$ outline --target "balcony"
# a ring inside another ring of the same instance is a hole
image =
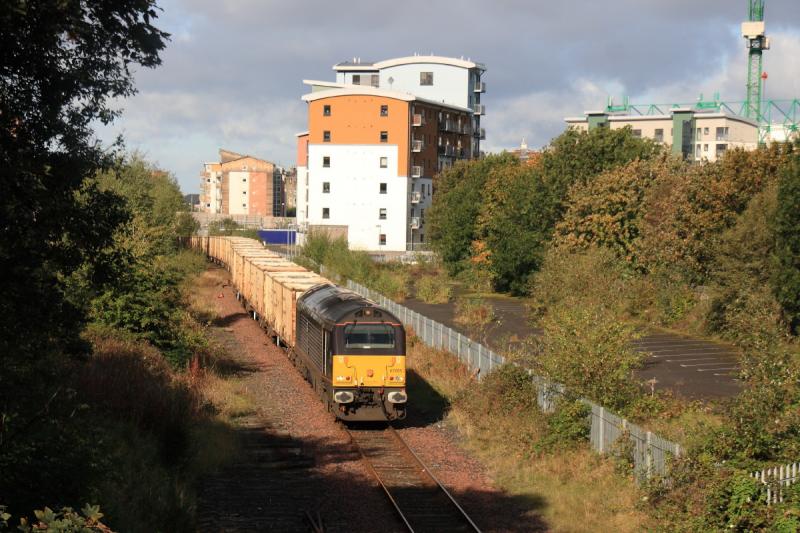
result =
[[[475,104],[473,108],[475,115],[485,115],[485,105],[483,104]]]
[[[411,169],[411,174],[413,178],[418,178],[422,177],[422,167],[420,166],[412,166]]]
[[[425,123],[425,119],[424,115],[420,114],[414,114],[412,118],[412,126],[417,127],[423,126]]]
[[[416,204],[420,203],[421,199],[421,192],[419,191],[414,191],[409,194],[410,203],[412,204]]]
[[[486,91],[486,83],[484,82],[477,82],[474,87],[474,92],[477,93],[485,93]]]
[[[411,230],[420,228],[420,217],[411,217],[410,226]]]
[[[481,140],[485,139],[485,128],[476,128],[473,132],[474,137],[475,137]]]
[[[414,139],[413,141],[412,139],[412,152],[421,152],[423,148],[423,140],[418,140]]]

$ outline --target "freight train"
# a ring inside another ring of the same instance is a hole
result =
[[[239,237],[197,237],[190,238],[190,245],[230,271],[232,282],[245,307],[279,345],[285,346],[289,357],[326,406],[336,417],[345,421],[385,421],[405,418],[407,400],[405,358],[405,332],[402,324],[394,315],[370,301],[266,249],[256,240]]]

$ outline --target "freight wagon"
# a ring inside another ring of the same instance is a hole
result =
[[[343,421],[373,421],[403,419],[406,413],[405,331],[400,321],[391,313],[353,292],[337,286],[329,280],[266,249],[256,240],[238,237],[196,237],[190,238],[190,245],[229,270],[233,286],[245,307],[266,331],[274,337],[279,346],[284,346],[289,357],[329,410]]]

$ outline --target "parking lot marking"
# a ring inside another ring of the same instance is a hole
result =
[[[676,362],[697,361],[716,361],[720,359],[715,357],[714,357],[711,357],[707,358],[701,358],[679,359],[667,359],[664,361],[669,362]]]
[[[707,366],[724,365],[728,365],[731,363],[728,361],[724,361],[724,362],[715,363],[711,363],[689,364],[680,364],[680,366],[685,368],[694,367],[703,367]]]
[[[729,356],[732,358],[734,355],[730,353],[703,352],[702,352],[686,354],[679,353],[663,354],[651,354],[651,357],[656,358],[670,358],[691,357],[707,355],[711,355],[722,356]]]

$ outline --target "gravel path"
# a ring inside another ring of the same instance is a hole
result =
[[[283,353],[244,311],[227,282],[227,273],[220,269],[213,269],[217,285],[205,292],[209,302],[213,301],[219,318],[211,334],[225,346],[229,356],[237,365],[240,378],[257,405],[257,413],[237,420],[243,446],[242,458],[204,482],[199,497],[198,526],[200,531],[310,531],[305,512],[322,517],[326,531],[369,532],[404,531],[383,493],[362,462],[342,425],[335,421]],[[545,529],[528,502],[522,502],[498,490],[481,464],[458,446],[458,435],[439,423],[415,418],[413,414],[400,428],[401,435],[485,532],[541,531]]]

